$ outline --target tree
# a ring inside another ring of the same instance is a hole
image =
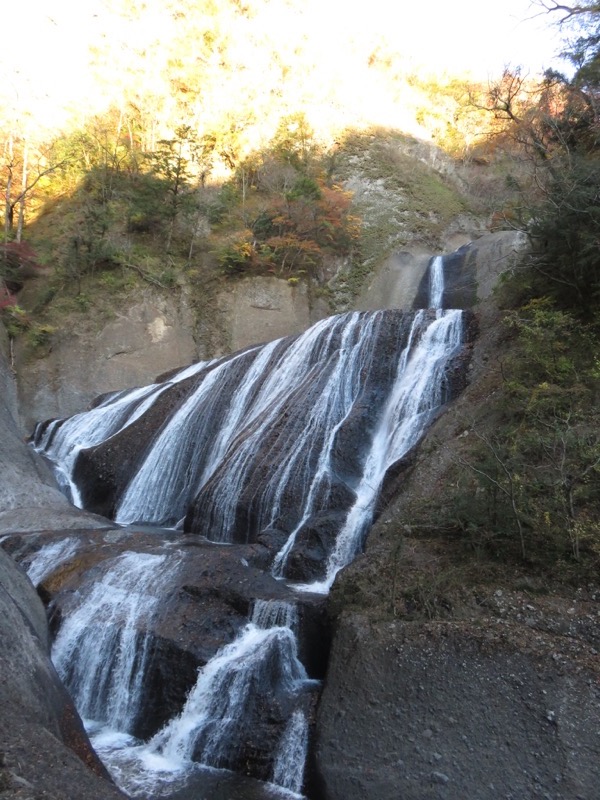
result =
[[[206,179],[211,170],[218,139],[213,135],[207,135],[199,138],[190,125],[181,125],[175,131],[173,138],[160,140],[156,150],[149,154],[152,172],[164,181],[166,195],[165,200],[168,222],[168,229],[166,251],[170,253],[176,221],[184,209],[194,210],[194,198],[192,190],[194,183],[203,187]],[[191,249],[193,246],[194,234],[192,234]]]
[[[5,140],[3,155],[4,191],[4,242],[6,243],[15,235],[16,241],[20,242],[22,238],[27,203],[42,180],[56,171],[64,164],[64,160],[56,160],[52,148],[39,148],[32,154],[29,142],[25,135],[19,135],[10,130]],[[15,214],[17,218],[15,231]]]

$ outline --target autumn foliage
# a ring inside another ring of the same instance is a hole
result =
[[[237,205],[229,220],[237,214],[243,218],[244,226],[220,249],[219,262],[227,273],[267,272],[289,277],[308,276],[322,277],[321,272],[328,259],[335,257],[349,257],[356,247],[360,230],[359,221],[351,212],[352,194],[329,180],[323,167],[326,160],[314,140],[312,132],[303,119],[295,118],[287,125],[283,124],[268,149],[249,158],[238,167],[233,183],[237,190]]]

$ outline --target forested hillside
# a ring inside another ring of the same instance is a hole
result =
[[[104,306],[146,282],[169,291],[184,284],[203,301],[222,280],[248,274],[265,274],[326,284],[341,267],[352,290],[389,250],[415,239],[434,249],[442,247],[443,230],[464,210],[487,215],[492,209],[487,191],[497,175],[486,177],[467,203],[459,180],[431,172],[433,145],[447,149],[451,160],[471,161],[488,127],[487,113],[469,100],[470,93],[483,100],[486,86],[472,86],[465,80],[421,76],[411,73],[388,30],[356,37],[336,35],[335,59],[328,48],[326,31],[314,30],[319,19],[294,3],[284,4],[276,15],[268,3],[161,3],[135,8],[122,1],[100,19],[92,57],[96,89],[58,129],[48,127],[24,101],[26,86],[5,92],[0,127],[3,143],[3,301],[12,331],[29,328],[34,342],[45,341],[64,314]],[[44,276],[25,313],[13,308],[13,292],[40,270]],[[352,188],[367,181],[371,192],[356,193]]]
[[[599,280],[598,36],[600,12],[594,2],[572,7],[542,4],[570,36],[571,78],[550,71],[537,83],[514,67],[488,84],[411,74],[387,35],[341,42],[323,72],[324,37],[308,36],[308,23],[293,2],[280,9],[289,35],[274,35],[278,16],[267,3],[165,3],[134,8],[126,0],[115,4],[93,54],[100,90],[94,102],[52,131],[7,93],[1,115],[4,227],[0,265],[0,307],[9,335],[25,339],[34,355],[51,346],[55,331],[94,311],[108,316],[147,283],[165,292],[188,292],[200,318],[209,313],[216,290],[247,275],[275,275],[293,283],[306,282],[337,311],[349,307],[364,278],[389,252],[409,245],[440,251],[455,219],[468,214],[490,229],[513,228],[527,232],[531,245],[520,269],[506,278],[501,297],[506,312],[499,322],[507,348],[493,402],[494,432],[473,425],[472,445],[459,467],[468,478],[448,523],[491,550],[508,550],[518,558],[579,565],[598,556],[597,493],[595,486],[600,460],[596,413]]]

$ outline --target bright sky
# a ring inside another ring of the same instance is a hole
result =
[[[305,0],[302,15],[309,28],[324,36],[331,53],[335,54],[336,37],[345,36],[377,38],[383,34],[399,49],[408,61],[432,71],[470,71],[481,80],[500,73],[504,65],[522,65],[533,75],[549,65],[560,46],[557,29],[548,25],[548,17],[538,15],[530,0],[415,0],[409,3],[398,0],[369,0],[359,3],[342,0]],[[31,106],[32,96],[39,123],[50,122],[61,108],[74,107],[80,98],[88,98],[93,90],[87,68],[88,45],[98,33],[106,0],[21,0],[10,4],[3,13],[3,22],[12,35],[4,37],[0,54],[0,90],[13,108]],[[274,12],[285,8],[285,0],[271,0]],[[319,21],[311,26],[312,14]]]
[[[416,58],[442,69],[471,71],[479,78],[500,72],[505,65],[517,66],[522,65],[533,74],[542,72],[560,49],[560,40],[555,25],[549,26],[549,16],[540,14],[529,0],[421,0],[415,0],[406,12],[395,12],[395,23],[398,27],[399,38],[413,53]],[[369,0],[369,7],[373,3],[384,10],[389,0]]]

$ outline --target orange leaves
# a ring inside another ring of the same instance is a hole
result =
[[[359,220],[349,213],[352,194],[334,186],[327,186],[322,180],[313,180],[314,191],[306,193],[292,191],[271,200],[254,221],[252,228],[256,241],[255,250],[263,267],[271,267],[284,274],[299,269],[310,273],[321,264],[326,251],[343,254],[348,252],[359,233]]]

